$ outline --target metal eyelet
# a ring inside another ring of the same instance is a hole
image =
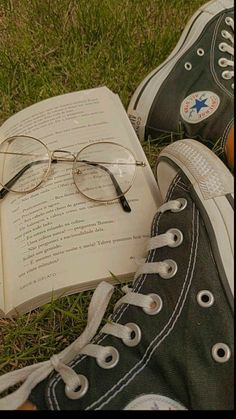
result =
[[[170,259],[165,259],[167,260],[162,261],[168,265],[167,271],[164,273],[159,273],[160,277],[164,279],[169,279],[173,277],[177,272],[177,268],[178,270],[177,264],[174,260]]]
[[[131,347],[137,346],[141,339],[141,331],[138,325],[134,323],[128,323],[124,326],[128,326],[126,327],[130,328],[130,337],[128,338],[123,338],[122,340],[126,346]]]
[[[234,89],[234,83],[232,83],[231,86],[232,89]]]
[[[187,207],[187,200],[184,198],[177,198],[176,200],[180,203],[180,207],[177,209],[172,209],[171,212],[179,212],[183,210]]]
[[[201,290],[197,295],[197,300],[198,304],[202,307],[207,308],[213,305],[214,301],[214,297],[212,293],[210,291],[206,290]]]
[[[167,233],[170,233],[174,235],[174,241],[173,243],[168,245],[168,246],[172,248],[180,246],[180,245],[183,241],[183,233],[178,229],[174,228],[167,230]]]
[[[105,369],[109,369],[115,367],[117,364],[119,360],[119,353],[115,348],[111,346],[104,347],[105,350],[106,348],[106,353],[103,359],[97,359],[97,364],[101,367]]]
[[[197,49],[197,53],[199,56],[203,56],[205,53],[205,52],[203,48],[199,48]]]
[[[192,68],[192,64],[190,62],[186,62],[184,65],[185,69],[188,71],[190,71]]]
[[[162,300],[160,296],[156,294],[151,294],[153,293],[149,294],[148,294],[152,299],[153,301],[148,308],[144,307],[143,310],[146,314],[153,315],[158,314],[161,310],[163,306],[163,304]]]
[[[65,387],[65,393],[68,398],[73,400],[77,400],[81,398],[87,393],[89,385],[88,380],[84,375],[78,375],[78,382],[79,380],[78,390],[74,389],[73,389],[67,385]]]
[[[230,26],[234,23],[233,19],[230,17],[228,15],[225,19],[225,23]]]
[[[222,37],[226,39],[228,38],[228,32],[226,30],[222,30],[221,33]]]
[[[215,361],[220,363],[224,363],[228,361],[229,360],[231,356],[231,351],[227,344],[221,343],[216,343],[212,348],[212,356]]]
[[[232,79],[231,78],[229,71],[225,70],[227,71],[223,71],[222,73],[222,77],[226,80]]]
[[[219,44],[219,49],[221,52],[225,52],[225,46],[227,46],[227,44],[223,42]]]
[[[227,60],[224,58],[220,58],[218,61],[219,66],[222,67],[227,67]]]

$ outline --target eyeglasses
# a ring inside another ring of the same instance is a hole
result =
[[[83,148],[76,154],[66,150],[58,149],[52,151],[40,140],[29,136],[17,135],[6,139],[0,145],[0,185],[2,185],[0,192],[0,199],[4,198],[6,194],[10,191],[22,194],[32,192],[38,188],[49,176],[51,165],[60,162],[73,162],[73,168],[72,170],[74,182],[79,192],[84,196],[91,200],[103,202],[113,201],[118,199],[126,213],[131,211],[129,204],[124,196],[129,190],[134,182],[136,166],[146,166],[145,162],[136,160],[132,152],[127,148],[117,143],[105,141],[93,143],[88,145]]]

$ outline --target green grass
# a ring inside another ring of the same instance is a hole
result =
[[[25,107],[49,97],[72,91],[105,85],[118,94],[126,108],[134,91],[143,78],[168,56],[176,44],[188,20],[205,0],[54,0],[0,0],[0,124],[11,115]],[[75,339],[83,330],[86,324],[87,308],[92,295],[91,291],[53,301],[33,312],[13,320],[0,318],[0,372],[3,373],[32,363],[48,359],[51,355],[60,351]],[[144,147],[151,164],[155,162],[159,149],[156,145],[149,143]],[[108,308],[107,315],[112,311],[113,302],[119,297],[119,285]],[[170,141],[170,137],[162,141]]]

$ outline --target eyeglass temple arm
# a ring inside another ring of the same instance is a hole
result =
[[[3,199],[5,196],[9,191],[9,190],[16,182],[28,169],[34,165],[45,162],[44,160],[40,160],[38,161],[34,161],[30,163],[29,163],[18,172],[13,178],[8,181],[0,191],[0,199]]]
[[[99,167],[100,168],[108,173],[112,181],[118,196],[121,195],[119,198],[121,205],[125,212],[131,212],[131,209],[124,195],[122,195],[123,193],[116,179],[113,174],[109,169],[104,166],[100,164],[95,162],[91,162],[86,160],[79,160],[79,161],[90,165]]]
[[[9,190],[24,173],[31,167],[36,164],[42,163],[46,162],[44,160],[40,160],[38,161],[34,161],[30,163],[29,163],[24,167],[11,179],[4,186],[0,191],[0,200],[4,198],[7,194]],[[117,181],[112,173],[104,166],[94,162],[90,162],[85,160],[83,162],[94,166],[98,166],[109,174],[114,185],[114,186],[118,196],[119,195],[123,193]],[[123,209],[127,212],[131,212],[131,209],[124,195],[123,195],[119,197],[119,200],[121,204]],[[51,163],[57,163],[57,159],[53,159]]]

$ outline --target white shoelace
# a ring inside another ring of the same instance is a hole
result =
[[[227,80],[233,79],[234,77],[234,36],[227,30],[222,30],[222,35],[226,41],[228,41],[232,44],[230,45],[226,42],[220,42],[219,47],[220,51],[229,53],[233,59],[229,60],[228,58],[224,57],[223,57],[219,59],[219,63],[220,67],[230,67],[233,69],[231,70],[227,69],[222,72],[222,77]],[[229,17],[226,17],[225,22],[232,30],[234,33],[234,22],[233,18]],[[232,84],[232,88],[234,88],[234,84]]]
[[[58,372],[68,388],[75,389],[81,384],[79,375],[68,365],[74,358],[80,354],[85,354],[102,361],[107,357],[107,348],[97,344],[90,344],[100,325],[109,302],[114,290],[112,285],[103,281],[99,284],[95,290],[88,309],[88,319],[86,328],[78,338],[70,345],[58,354],[53,356],[47,361],[42,362],[11,372],[7,373],[0,377],[0,394],[14,385],[23,382],[23,383],[17,390],[1,399],[0,400],[0,410],[15,410],[27,400],[33,388],[47,377],[54,369]],[[125,303],[143,308],[147,310],[152,307],[153,301],[151,295],[146,295],[132,291],[127,285],[122,288],[125,295],[119,299],[114,308],[115,311],[120,305]],[[130,340],[132,329],[128,326],[112,322],[108,322],[101,330],[101,332],[115,336],[123,340]],[[167,232],[149,239],[147,250],[151,250],[165,246],[171,246],[174,241],[173,234]],[[168,267],[168,263],[162,262],[154,262],[152,263],[145,263],[140,267],[135,275],[134,280],[140,275],[144,273],[166,273]],[[168,210],[179,210],[181,206],[180,201],[168,201],[159,208],[159,212],[164,212]]]

